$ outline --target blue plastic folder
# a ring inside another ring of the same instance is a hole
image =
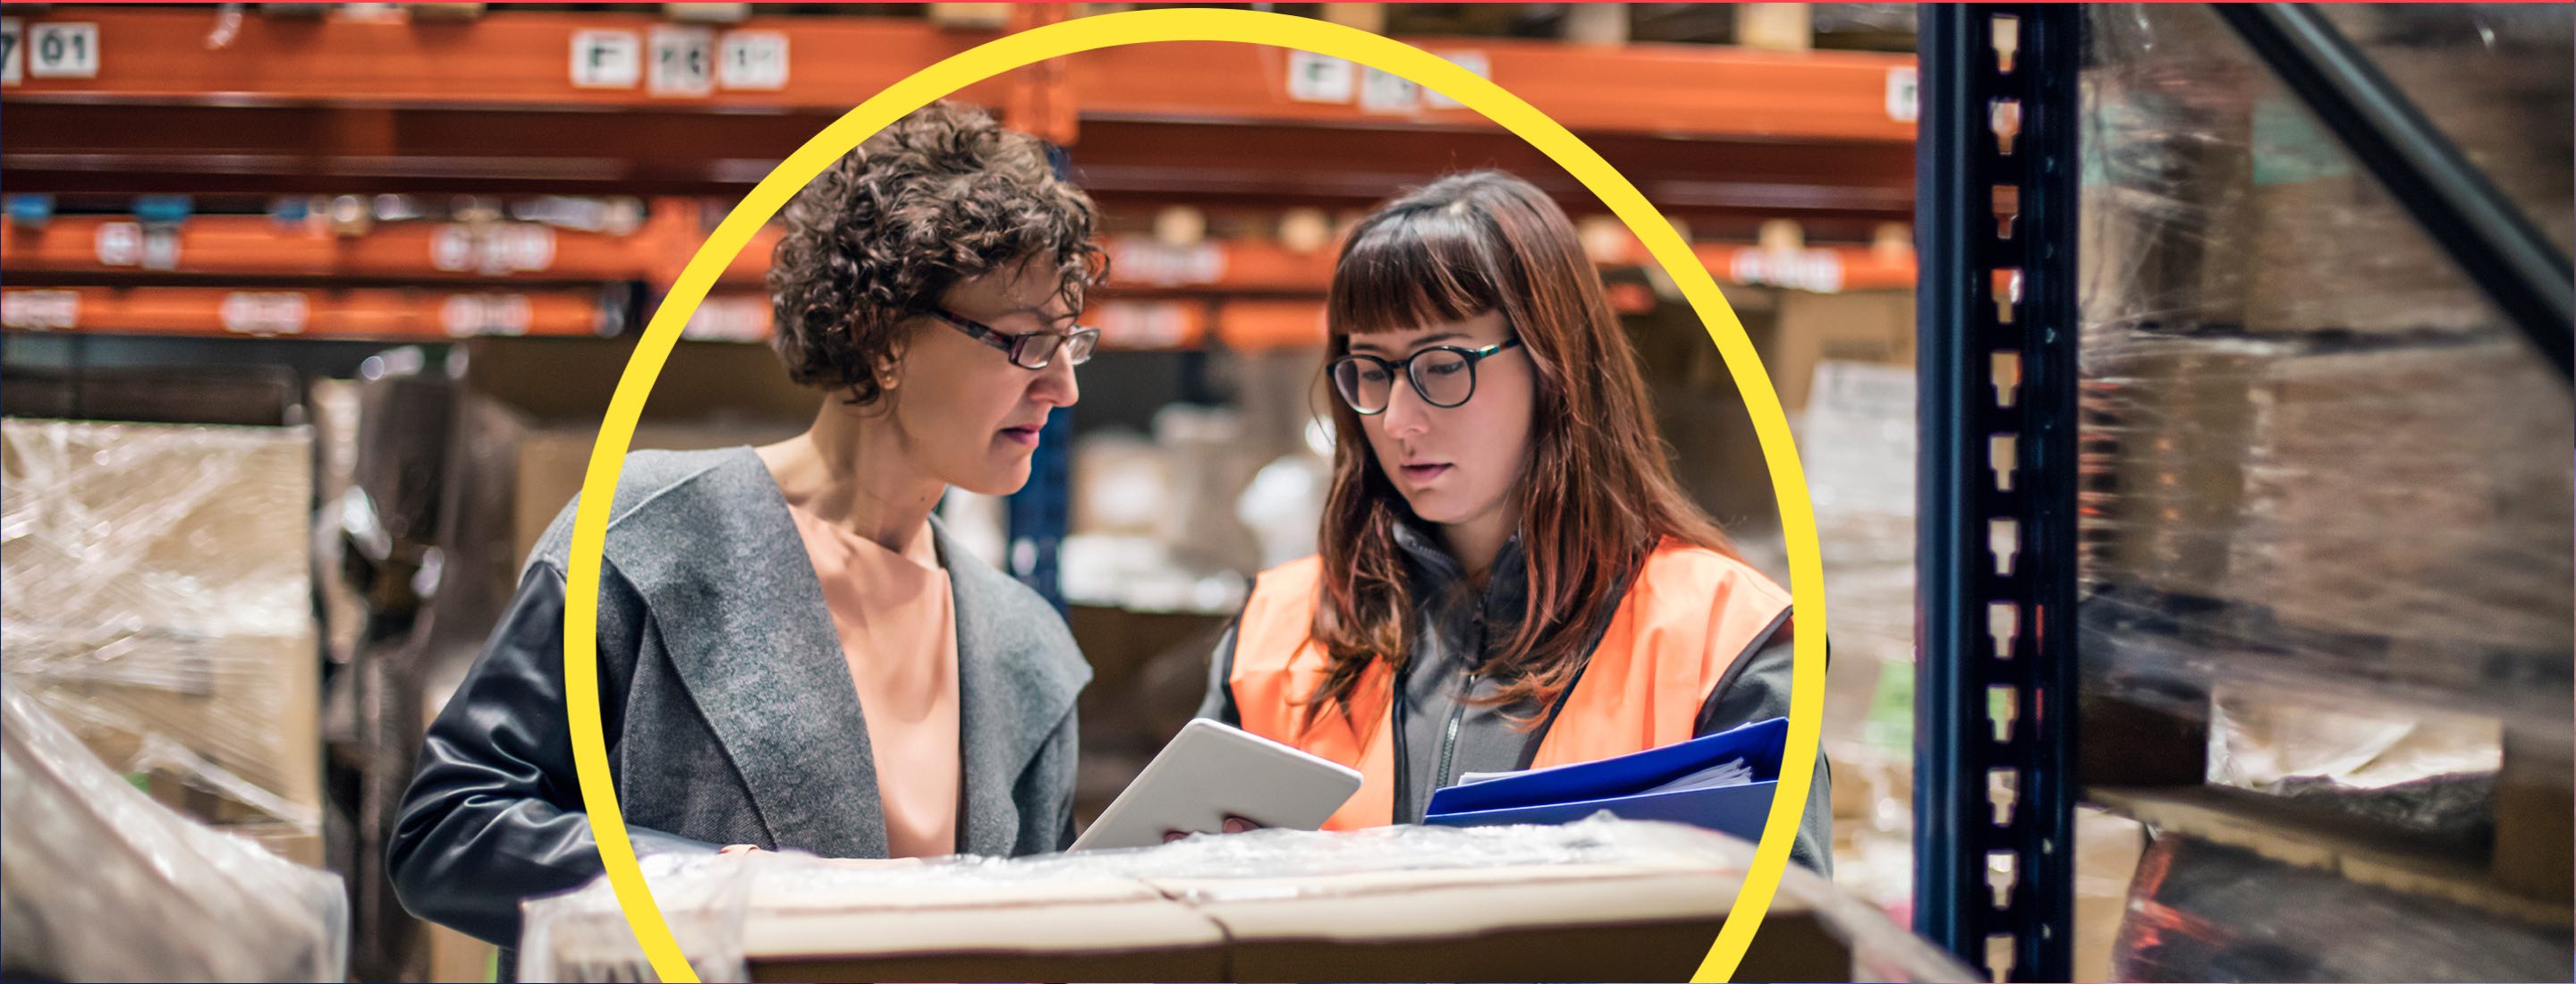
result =
[[[1453,826],[1571,823],[1605,811],[1626,819],[1679,822],[1722,832],[1748,840],[1759,840],[1778,780],[1787,729],[1787,718],[1775,718],[1686,741],[1609,759],[1515,773],[1435,790],[1429,802],[1425,824]],[[1751,773],[1749,779],[1702,782],[1676,782],[1740,758]]]

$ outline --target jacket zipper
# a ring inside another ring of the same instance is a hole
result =
[[[1438,789],[1450,785],[1455,746],[1461,729],[1466,699],[1472,695],[1479,674],[1472,672],[1465,678],[1465,688],[1459,700],[1453,702],[1445,730],[1438,770],[1433,788]]]
[[[1453,702],[1446,725],[1433,789],[1443,788],[1451,783],[1455,746],[1461,730],[1467,701],[1473,697],[1475,686],[1480,675],[1479,671],[1471,670],[1465,678],[1465,685],[1458,699]],[[1470,650],[1481,664],[1485,640],[1483,612],[1479,601],[1479,607],[1472,619],[1473,637],[1470,641]]]

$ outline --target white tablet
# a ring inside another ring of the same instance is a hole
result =
[[[1360,772],[1277,742],[1207,719],[1191,720],[1075,842],[1072,851],[1142,848],[1162,844],[1168,831],[1218,833],[1227,817],[1240,817],[1266,827],[1315,830],[1362,786]]]

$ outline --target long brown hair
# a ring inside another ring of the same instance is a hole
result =
[[[1596,602],[1623,585],[1665,538],[1735,555],[1720,527],[1683,494],[1652,419],[1647,388],[1597,273],[1566,214],[1533,185],[1503,172],[1481,171],[1450,176],[1384,205],[1354,228],[1341,252],[1327,303],[1329,360],[1348,352],[1349,335],[1419,328],[1500,311],[1534,364],[1537,381],[1531,441],[1514,496],[1528,590],[1521,621],[1487,666],[1503,688],[1483,703],[1549,702],[1570,686],[1608,609]],[[1336,441],[1334,475],[1320,534],[1323,588],[1310,631],[1329,656],[1329,669],[1308,710],[1347,702],[1372,660],[1385,659],[1400,674],[1413,642],[1412,594],[1394,534],[1398,521],[1412,518],[1410,507],[1370,453],[1359,414],[1332,398]]]

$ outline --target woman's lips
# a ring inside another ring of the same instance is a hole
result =
[[[1429,464],[1411,464],[1401,465],[1400,470],[1407,479],[1417,482],[1427,481],[1445,473],[1453,466],[1443,463],[1433,463]]]
[[[999,432],[1006,439],[1028,447],[1036,447],[1040,441],[1040,427],[1035,425],[1006,428]]]

